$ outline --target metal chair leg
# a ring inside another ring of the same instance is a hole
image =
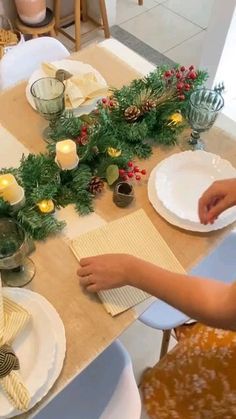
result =
[[[160,359],[161,359],[165,356],[168,351],[168,348],[171,335],[171,329],[169,330],[165,330],[163,331],[162,346],[161,344]]]

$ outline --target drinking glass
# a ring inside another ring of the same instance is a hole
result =
[[[188,121],[192,129],[192,132],[190,138],[185,146],[186,149],[190,149],[195,150],[203,149],[204,151],[205,146],[203,141],[201,138],[200,133],[210,129],[214,123],[217,117],[219,112],[224,105],[224,100],[222,96],[219,91],[206,89],[198,89],[191,94],[188,109],[187,107],[186,116]]]
[[[31,259],[27,258],[26,255],[28,254],[29,248],[27,237],[25,232],[17,222],[10,218],[0,218],[0,260],[1,278],[6,286],[21,287],[29,283],[33,278],[35,274],[35,266]]]
[[[49,126],[43,132],[43,137],[46,142],[50,142],[51,135],[55,127],[56,122],[63,112],[65,108],[65,100],[64,96],[65,88],[64,84],[59,80],[55,78],[51,77],[46,77],[38,80],[33,83],[30,89],[37,110],[45,119],[49,121]]]

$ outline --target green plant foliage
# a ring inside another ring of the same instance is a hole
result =
[[[106,174],[107,182],[109,186],[115,183],[115,182],[119,177],[119,169],[117,165],[113,164],[107,167]]]

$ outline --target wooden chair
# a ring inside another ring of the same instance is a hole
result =
[[[61,18],[61,0],[54,0],[54,9],[56,33],[60,32],[61,33],[73,42],[75,43],[76,50],[79,50],[81,45],[81,20],[86,22],[87,18],[87,0],[74,0],[74,14],[72,15]],[[110,33],[107,15],[105,0],[99,0],[99,4],[102,24],[98,26],[104,30],[105,39],[110,37]],[[75,21],[75,38],[68,34],[61,26],[65,22],[73,18]]]

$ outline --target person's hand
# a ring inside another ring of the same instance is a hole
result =
[[[236,179],[228,179],[216,181],[205,191],[199,200],[198,208],[199,218],[202,224],[206,224],[210,223],[213,224],[220,214],[225,210],[235,205],[236,205]]]
[[[136,258],[130,255],[126,254],[108,254],[104,255],[85,258],[80,260],[80,267],[77,272],[78,276],[80,277],[80,281],[81,285],[85,287],[89,292],[96,292],[107,289],[120,287],[129,284],[129,279],[132,272],[132,266],[134,265]]]

